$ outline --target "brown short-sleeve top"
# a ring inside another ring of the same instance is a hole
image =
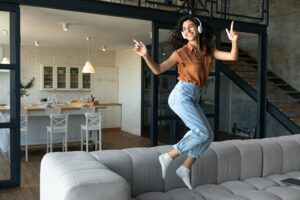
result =
[[[213,53],[214,49],[213,48],[212,53],[207,53],[204,51],[200,51],[200,52],[191,45],[187,44],[182,47],[181,48],[176,50],[175,52],[177,60],[178,74],[179,74],[178,79],[179,80],[187,82],[190,82],[201,88],[204,86],[207,80],[212,67]]]

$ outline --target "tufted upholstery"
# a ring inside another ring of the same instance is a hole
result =
[[[192,190],[187,189],[175,172],[186,157],[181,156],[172,162],[167,171],[165,181],[161,177],[161,170],[158,160],[159,155],[170,150],[171,146],[162,146],[150,148],[134,148],[119,150],[113,150],[97,151],[89,153],[83,152],[49,153],[43,158],[41,166],[41,200],[51,199],[55,200],[64,199],[76,200],[81,199],[126,200],[130,199],[139,200],[236,200],[300,200],[300,187],[283,185],[280,180],[289,177],[300,178],[300,135],[273,138],[246,140],[235,140],[220,142],[213,142],[211,146],[193,166],[191,173]]]

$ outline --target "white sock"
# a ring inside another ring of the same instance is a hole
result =
[[[176,171],[176,173],[182,180],[187,187],[191,190],[192,188],[190,181],[190,169],[187,168],[181,165]]]
[[[166,154],[163,154],[159,156],[159,160],[162,170],[162,178],[165,179],[165,177],[166,171],[170,163],[173,159],[170,157],[168,153],[164,153]]]

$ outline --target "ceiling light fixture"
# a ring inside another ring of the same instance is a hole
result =
[[[34,42],[35,46],[38,46],[36,47],[40,46],[40,42],[36,40]]]
[[[2,58],[1,64],[10,64],[10,61],[8,57],[3,57],[3,60]]]
[[[106,47],[107,46],[103,45],[102,50],[104,53],[106,51]]]
[[[69,25],[70,24],[66,23],[61,24],[63,25],[63,29],[64,31],[68,31],[69,29]]]
[[[89,60],[89,45],[90,37],[86,37],[86,39],[88,43],[88,59],[85,64],[83,68],[82,73],[96,73],[94,72],[94,68],[93,66]]]
[[[6,54],[5,47],[3,49],[3,55],[2,59],[1,64],[10,64],[10,59],[4,55]]]

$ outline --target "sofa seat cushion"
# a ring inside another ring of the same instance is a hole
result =
[[[220,185],[210,184],[205,184],[207,185],[202,185],[198,187],[197,186],[194,190],[206,199],[213,200],[221,200],[219,199],[226,200],[248,200],[247,198],[237,195],[233,194],[231,191],[224,187]]]
[[[250,200],[282,200],[281,198],[276,195],[271,193],[272,192],[257,190],[247,190],[249,191],[244,191],[241,193],[239,195],[244,197]]]
[[[190,190],[186,188],[178,188],[168,191],[167,193],[161,192],[151,192],[145,193],[136,197],[136,200],[206,200],[200,193],[195,191],[196,190]]]
[[[234,194],[239,194],[245,192],[243,191],[253,190],[257,189],[253,186],[249,184],[242,181],[228,181],[223,183],[220,185],[226,188],[232,192]]]
[[[148,192],[143,194],[142,194],[136,197],[135,196],[135,200],[173,200],[173,198],[167,194],[162,192]]]
[[[260,190],[264,190],[271,187],[278,186],[278,185],[275,181],[260,177],[251,177],[253,178],[249,178],[245,180],[244,181],[244,182],[249,184],[255,187],[256,189]]]
[[[295,189],[290,187],[282,187],[276,186],[278,187],[272,187],[267,189],[266,191],[270,192],[270,193],[274,194],[279,197],[281,198],[279,199],[288,200],[299,200],[300,198],[300,190]]]

